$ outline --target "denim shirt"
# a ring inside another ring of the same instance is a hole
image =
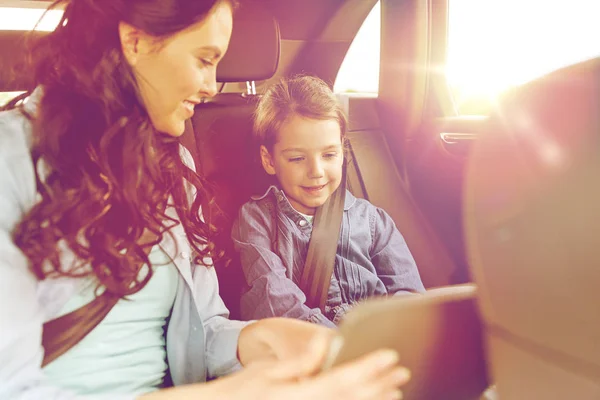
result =
[[[132,393],[117,393],[95,396],[79,396],[55,385],[46,377],[42,368],[43,350],[41,345],[42,325],[56,316],[67,302],[77,293],[83,280],[65,277],[38,281],[28,266],[28,261],[12,240],[11,234],[17,224],[38,201],[34,168],[31,155],[31,123],[17,110],[0,112],[0,399],[96,399],[134,399]],[[228,320],[228,311],[220,297],[215,269],[192,264],[191,247],[180,224],[170,230],[173,235],[165,234],[161,246],[173,259],[178,271],[178,287],[167,329],[166,348],[171,377],[175,385],[204,381],[209,377],[220,376],[234,371],[240,367],[237,357],[237,344],[240,331],[247,323]],[[64,245],[60,256],[62,265],[71,265],[75,255]],[[25,106],[29,113],[35,112],[35,92]],[[176,212],[169,207],[166,213],[176,218]],[[183,156],[191,166],[189,152]],[[191,201],[194,194],[190,189],[188,193]]]
[[[240,253],[242,267],[247,286],[241,298],[241,313],[243,319],[257,319],[276,316],[295,318],[333,327],[338,323],[351,306],[369,297],[425,291],[414,260],[403,238],[389,215],[366,200],[356,198],[347,191],[338,247],[324,314],[317,308],[312,309],[305,305],[306,297],[298,286],[303,270],[313,224],[293,208],[284,193],[272,185],[263,196],[254,198],[243,206],[233,227],[232,236],[236,250]]]

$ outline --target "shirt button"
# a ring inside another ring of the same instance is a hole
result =
[[[189,259],[189,253],[185,251],[184,251],[180,253],[181,258],[185,259]]]
[[[304,227],[307,225],[307,221],[303,219],[302,219],[298,222],[299,226]]]

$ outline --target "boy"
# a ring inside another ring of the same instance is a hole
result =
[[[356,198],[347,191],[342,225],[325,313],[305,305],[306,297],[298,286],[306,257],[315,212],[341,184],[347,120],[335,96],[326,83],[315,77],[302,76],[282,81],[269,89],[260,101],[255,112],[254,131],[260,145],[260,154],[263,167],[268,174],[276,176],[279,187],[271,186],[264,195],[254,198],[243,206],[233,227],[232,235],[235,247],[240,254],[247,287],[241,298],[242,319],[257,319],[276,316],[301,319],[332,327],[336,326],[352,305],[368,297],[425,291],[417,268],[404,240],[387,213],[365,200]]]

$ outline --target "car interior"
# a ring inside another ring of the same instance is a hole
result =
[[[490,115],[476,117],[453,114],[444,74],[437,66],[444,65],[447,56],[449,1],[387,0],[246,0],[236,12],[230,48],[218,68],[219,94],[199,104],[180,141],[194,157],[197,171],[205,177],[214,190],[215,198],[203,205],[204,217],[218,228],[217,249],[226,255],[216,265],[221,294],[234,319],[239,317],[239,300],[244,282],[230,237],[231,227],[241,205],[274,183],[258,162],[258,147],[252,139],[252,114],[262,92],[280,77],[311,73],[333,85],[345,57],[363,22],[376,5],[380,7],[379,93],[337,93],[349,118],[347,187],[356,197],[364,198],[388,212],[403,235],[415,259],[425,287],[442,297],[441,303],[457,318],[446,318],[435,328],[447,333],[419,346],[439,348],[428,362],[460,369],[460,362],[445,364],[450,352],[475,356],[462,358],[465,371],[472,371],[468,390],[420,397],[407,388],[405,399],[479,399],[491,384],[495,388],[489,399],[600,399],[600,316],[598,312],[600,272],[596,265],[600,257],[595,239],[600,231],[598,178],[600,171],[600,58],[580,62],[505,92]],[[23,61],[27,30],[0,30],[0,93],[32,89],[29,83],[10,72]],[[478,318],[473,324],[459,316],[467,308]],[[469,283],[469,295],[451,289]],[[416,307],[415,318],[424,318],[429,311]]]

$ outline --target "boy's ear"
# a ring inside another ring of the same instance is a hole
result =
[[[269,152],[265,146],[261,144],[260,149],[260,154],[262,165],[267,174],[271,175],[275,175],[276,173],[272,158]]]

